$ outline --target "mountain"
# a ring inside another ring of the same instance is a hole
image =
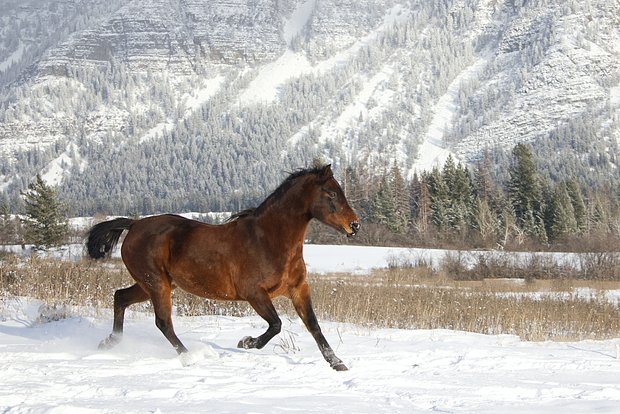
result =
[[[500,178],[505,172],[510,150],[517,142],[530,142],[545,174],[553,179],[577,176],[583,186],[594,187],[620,183],[618,164],[620,137],[620,3],[607,1],[445,0],[434,2],[394,0],[261,0],[26,0],[4,1],[0,6],[0,188],[9,204],[17,204],[17,195],[38,172],[58,188],[74,214],[115,213],[196,210],[232,210],[257,204],[283,179],[285,173],[320,157],[331,162],[337,172],[348,166],[379,172],[396,162],[408,174],[442,164],[449,154],[467,164],[479,159],[483,151],[491,152]]]

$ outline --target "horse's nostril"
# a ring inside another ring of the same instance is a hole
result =
[[[350,225],[352,229],[354,234],[358,232],[360,228],[360,223],[358,222],[352,222]]]

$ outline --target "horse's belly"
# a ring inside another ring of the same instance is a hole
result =
[[[220,275],[200,274],[185,274],[181,273],[177,275],[172,274],[173,283],[180,288],[185,291],[192,294],[210,299],[225,300],[234,300],[238,299],[233,284]]]

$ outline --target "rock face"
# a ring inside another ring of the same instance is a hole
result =
[[[78,33],[59,47],[52,50],[42,64],[43,72],[55,73],[55,68],[79,64],[108,65],[122,63],[133,69],[139,70],[168,68],[174,71],[187,73],[196,66],[206,62],[232,64],[247,63],[256,64],[273,59],[283,52],[285,45],[281,37],[282,10],[277,1],[257,1],[235,0],[220,1],[176,0],[133,0],[117,11],[99,27]]]
[[[235,64],[245,62],[260,63],[272,60],[284,52],[286,45],[281,36],[283,22],[286,15],[291,10],[292,2],[271,0],[260,1],[254,0],[222,0],[205,2],[198,0],[188,0],[180,2],[186,28],[190,34],[191,43],[195,49],[195,55],[204,57],[211,61]]]

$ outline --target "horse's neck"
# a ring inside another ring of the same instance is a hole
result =
[[[284,243],[289,245],[302,244],[309,223],[311,218],[309,214],[310,205],[306,205],[305,198],[301,196],[304,188],[296,188],[290,190],[278,200],[274,200],[272,204],[268,206],[262,211],[258,220],[258,225],[277,232],[280,240]]]

